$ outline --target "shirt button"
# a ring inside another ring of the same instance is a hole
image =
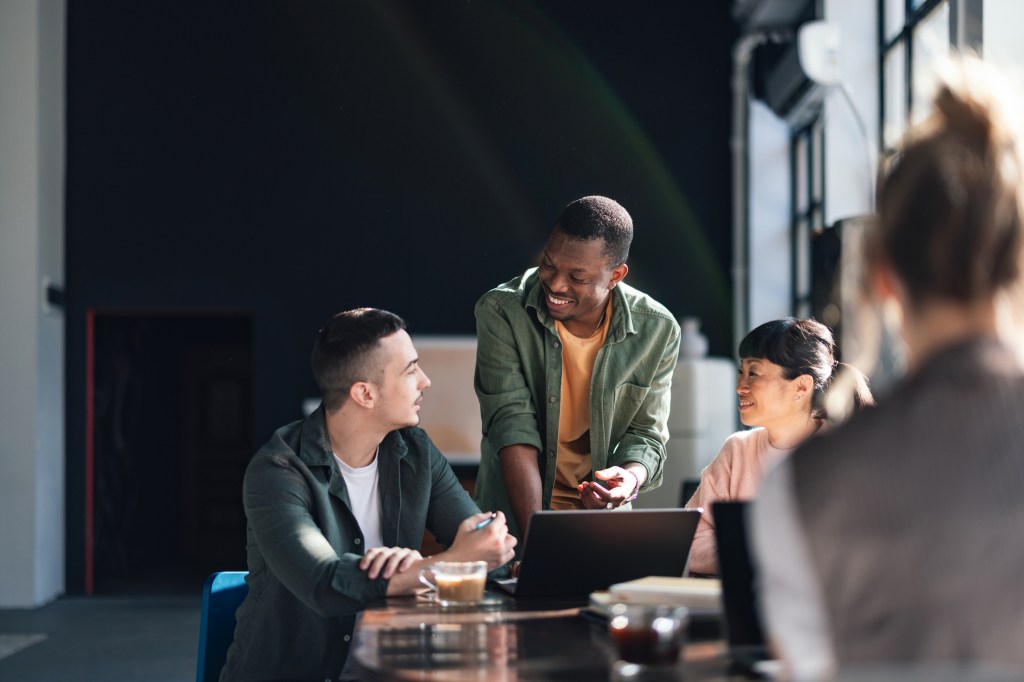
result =
[[[555,452],[553,451],[549,451],[548,456],[552,458],[555,457]]]
[[[358,538],[357,537],[354,541],[355,546],[356,545],[360,545],[361,544],[361,540]]]
[[[557,402],[557,397],[555,396],[551,396],[550,399],[550,403],[552,403],[553,404]]]
[[[558,341],[554,341],[553,343],[553,347],[557,349],[560,345]]]
[[[345,635],[343,639],[346,642],[350,641],[351,638],[350,635]]]

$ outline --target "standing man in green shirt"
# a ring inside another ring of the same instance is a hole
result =
[[[475,306],[478,338],[475,387],[480,404],[483,432],[480,470],[476,488],[477,502],[482,508],[505,510],[511,532],[522,538],[531,514],[540,509],[615,508],[628,504],[640,493],[660,485],[666,452],[671,381],[678,354],[680,328],[665,306],[622,282],[629,270],[626,263],[633,233],[632,219],[623,207],[607,197],[588,196],[568,204],[558,219],[536,267],[486,293]]]

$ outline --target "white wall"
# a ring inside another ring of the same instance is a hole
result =
[[[985,61],[990,61],[1004,66],[1011,65],[1018,69],[1024,65],[1024,41],[1020,37],[1020,29],[1024,20],[1024,4],[1019,0],[984,0],[983,13],[983,57]]]
[[[64,419],[63,318],[43,311],[42,278],[63,283],[64,71],[64,0],[5,0],[0,8],[0,262],[0,426],[0,607],[40,606],[64,591]]]

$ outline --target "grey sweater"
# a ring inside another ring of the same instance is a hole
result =
[[[798,511],[815,571],[819,577],[838,662],[949,660],[1024,663],[1024,454],[1024,372],[1011,350],[991,340],[975,339],[941,351],[901,385],[877,408],[858,415],[843,427],[807,442],[791,459]]]

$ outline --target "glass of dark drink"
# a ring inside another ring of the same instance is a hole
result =
[[[666,605],[645,605],[621,603],[612,607],[608,628],[618,663],[625,664],[616,666],[621,676],[628,677],[631,671],[641,673],[647,669],[675,666],[679,661],[684,644],[688,612],[686,608]]]

